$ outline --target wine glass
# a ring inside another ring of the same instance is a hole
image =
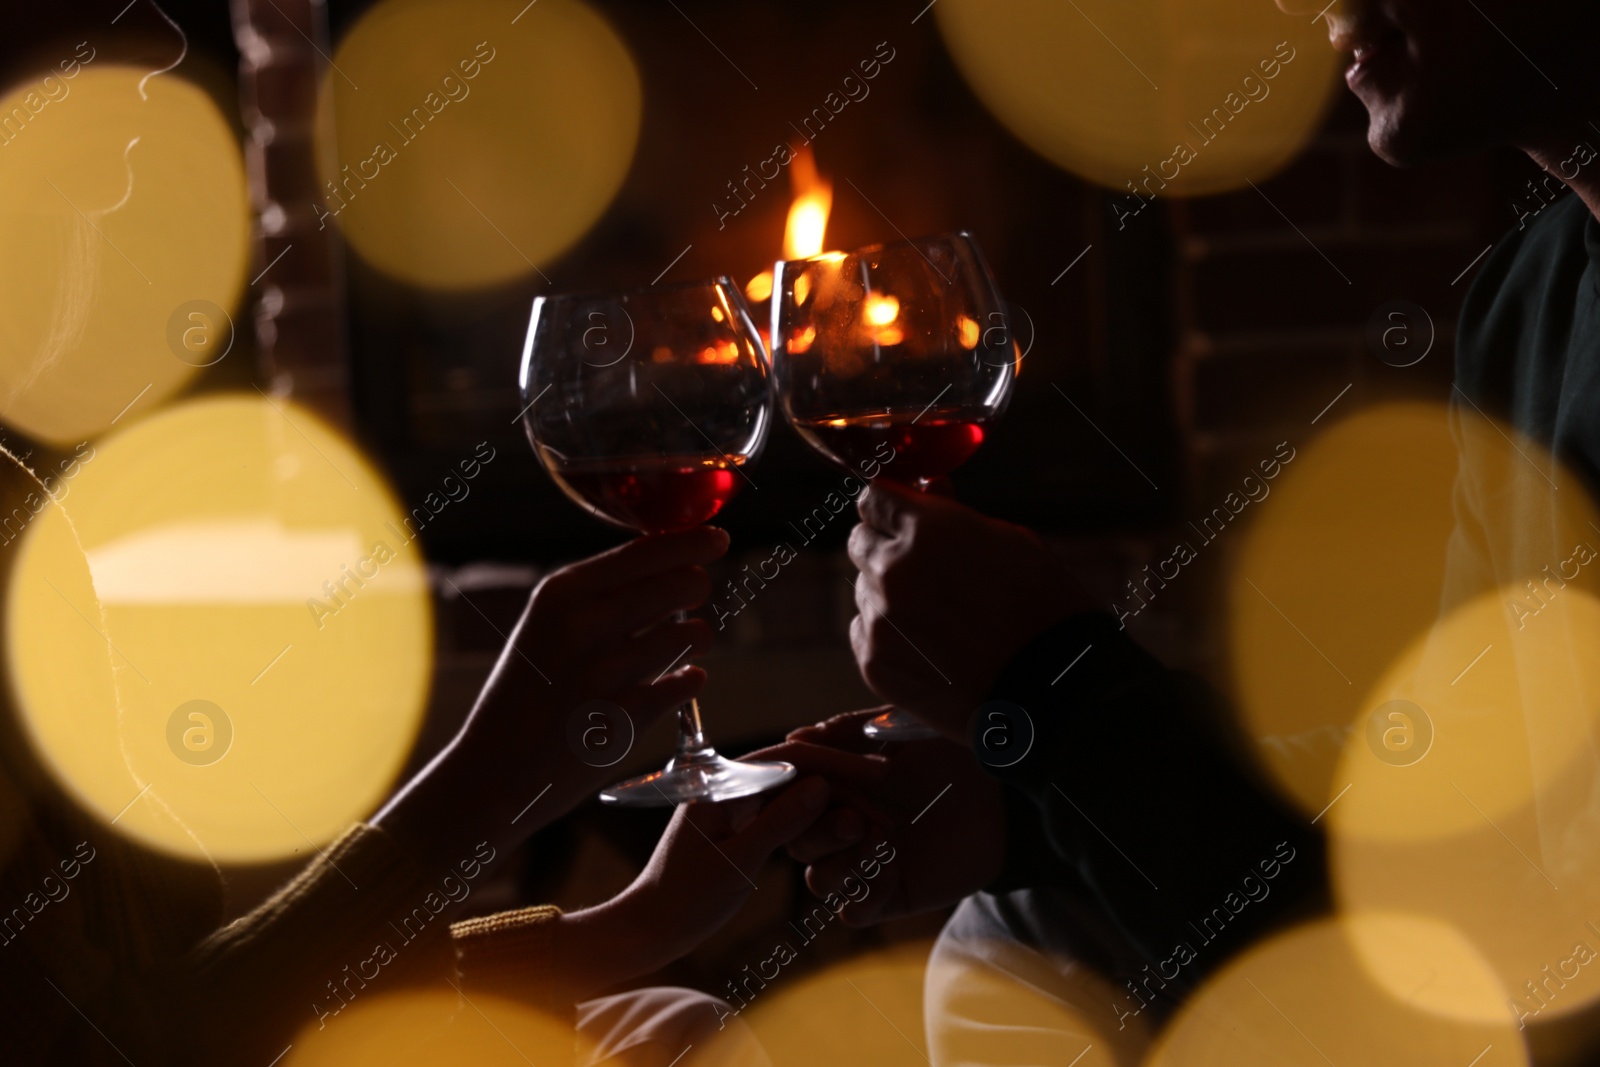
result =
[[[741,468],[755,461],[770,425],[771,401],[767,357],[742,297],[730,278],[724,278],[610,294],[541,296],[534,301],[519,374],[525,428],[542,465],[568,497],[602,520],[647,534],[692,528],[712,520],[749,479]],[[768,790],[794,777],[795,768],[783,762],[735,762],[719,756],[706,740],[696,700],[678,710],[679,736],[675,755],[664,769],[614,785],[600,794],[602,802],[631,806],[656,806],[694,800],[723,801]]]
[[[856,474],[884,478],[923,490],[967,460],[983,442],[990,424],[1002,414],[1010,398],[1018,357],[1006,307],[972,236],[964,232],[885,244],[777,264],[775,268],[771,334],[777,394],[787,419],[811,446]],[[937,734],[908,712],[894,710],[874,718],[865,729],[870,737],[905,741]]]

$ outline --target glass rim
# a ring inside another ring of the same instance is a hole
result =
[[[958,239],[977,247],[976,238],[970,230],[961,229],[871,244],[844,251],[826,251],[813,256],[790,259],[779,258],[775,263],[784,265],[797,264],[810,264],[837,260],[842,257],[852,257],[895,248],[908,248],[919,249],[930,242]]]
[[[724,286],[743,296],[741,291],[730,275],[723,274],[706,278],[613,290],[595,290],[578,292],[537,294],[534,303],[573,302],[624,298],[656,294],[667,294],[695,289],[711,289]]]

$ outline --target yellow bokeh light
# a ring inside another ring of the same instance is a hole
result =
[[[318,160],[324,184],[318,218],[335,220],[363,258],[406,282],[444,289],[463,289],[502,283],[531,274],[577,242],[599,217],[623,183],[632,159],[642,115],[640,78],[626,47],[602,17],[579,0],[544,0],[522,13],[512,0],[384,0],[366,13],[340,43],[323,85],[318,121],[337,147],[337,157]]]
[[[524,1067],[528,1064],[574,1063],[575,1038],[570,1022],[555,1019],[507,997],[477,992],[462,994],[451,988],[381,993],[350,987],[351,1001],[319,1024],[307,1024],[292,1042],[282,1067],[345,1067],[352,1064],[382,1064],[386,1067]]]
[[[1399,656],[1362,706],[1381,710],[1395,700],[1409,720],[1388,729],[1425,731],[1432,739],[1426,749],[1407,753],[1362,720],[1349,730],[1332,784],[1346,794],[1329,813],[1330,827],[1341,836],[1402,842],[1466,833],[1516,812],[1531,803],[1545,785],[1554,786],[1577,766],[1595,768],[1595,730],[1600,701],[1600,601],[1581,589],[1568,587],[1552,600],[1532,625],[1518,625],[1513,613],[1517,589],[1498,590],[1459,607]]]
[[[1411,405],[1378,407],[1340,422],[1286,465],[1245,538],[1229,593],[1233,675],[1245,730],[1273,778],[1329,832],[1335,895],[1347,913],[1405,913],[1433,927],[1412,930],[1420,961],[1413,967],[1373,949],[1373,937],[1355,939],[1361,964],[1388,990],[1413,985],[1411,1004],[1439,1017],[1481,1021],[1559,1016],[1600,1001],[1600,896],[1592,799],[1600,786],[1600,515],[1579,479],[1534,442],[1463,404],[1450,410]],[[1459,963],[1466,945],[1506,992],[1494,1001]]]
[[[1335,779],[1344,792],[1328,815],[1336,896],[1346,908],[1423,910],[1471,938],[1508,991],[1515,1014],[1544,1019],[1566,1014],[1600,1000],[1600,917],[1600,859],[1593,850],[1592,798],[1600,785],[1595,720],[1600,705],[1600,599],[1571,585],[1553,588],[1536,617],[1521,614],[1527,590],[1509,586],[1462,605],[1396,662],[1371,701],[1404,700],[1433,737],[1427,753],[1394,755],[1362,730],[1352,731]],[[1481,1016],[1504,1016],[1508,998],[1503,997]]]
[[[411,747],[424,706],[431,661],[431,609],[418,545],[382,481],[356,450],[305,410],[257,397],[224,396],[181,404],[97,444],[81,462],[62,505],[46,507],[29,523],[17,557],[7,605],[7,655],[22,726],[42,761],[88,811],[136,840],[177,855],[247,863],[302,855],[371,812],[387,792]]]
[[[125,412],[132,422],[187,382],[205,360],[173,347],[185,330],[226,331],[216,315],[232,313],[241,293],[248,253],[249,217],[244,167],[232,130],[206,92],[172,74],[144,80],[149,70],[102,62],[80,67],[74,77],[25,82],[0,99],[0,115],[11,118],[0,160],[0,286],[7,295],[6,314],[0,317],[0,420],[56,446],[84,442],[103,432]],[[45,84],[57,98],[33,112]],[[186,317],[198,304],[211,307],[199,320]]]
[[[1204,537],[1239,550],[1229,578],[1228,602],[1233,693],[1245,729],[1266,769],[1308,816],[1325,807],[1347,729],[1367,710],[1366,700],[1397,657],[1436,621],[1444,579],[1444,557],[1455,520],[1451,500],[1459,459],[1446,408],[1403,403],[1374,408],[1337,423],[1312,443],[1286,441],[1276,479],[1258,470],[1199,524],[1193,547],[1206,552]],[[1233,521],[1249,522],[1236,542]]]
[[[1471,1021],[1441,1017],[1418,1007],[1419,990],[1399,992],[1377,984],[1360,962],[1353,942],[1386,939],[1383,950],[1391,964],[1405,956],[1407,967],[1424,972],[1446,965],[1474,968],[1471,950],[1425,926],[1420,934],[1410,928],[1408,918],[1392,914],[1374,919],[1328,920],[1297,927],[1251,949],[1207,980],[1163,1032],[1145,1067],[1236,1067],[1241,1064],[1276,1064],[1285,1067],[1324,1067],[1328,1064],[1405,1064],[1409,1067],[1523,1067],[1529,1056],[1511,1014]],[[1495,994],[1493,979],[1479,965],[1469,977],[1453,976],[1441,980],[1474,1004]]]
[[[1055,163],[1113,190],[1149,199],[1157,195],[1199,195],[1229,190],[1268,177],[1290,161],[1318,127],[1336,90],[1338,62],[1321,23],[1287,16],[1271,3],[1242,4],[1232,0],[1056,3],[1052,0],[1015,0],[999,5],[982,0],[944,0],[933,11],[955,62],[979,97],[1014,134]]]
[[[1340,926],[1365,973],[1396,1001],[1437,1016],[1468,1022],[1494,1023],[1507,1019],[1506,988],[1477,947],[1458,929],[1439,919],[1424,915],[1356,909]]]
[[[925,1065],[928,1061],[923,1022],[923,981],[930,948],[929,942],[906,942],[884,950],[836,962],[820,972],[766,990],[741,974],[745,986],[729,983],[737,1005],[749,994],[754,998],[740,1013],[778,1066],[827,1063],[871,1063],[877,1065]],[[806,946],[796,937],[788,955],[775,958],[779,966]],[[829,1019],[829,1026],[817,1026],[817,1019]]]

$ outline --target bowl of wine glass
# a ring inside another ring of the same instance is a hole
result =
[[[540,296],[534,302],[519,373],[523,424],[542,466],[568,498],[601,521],[647,535],[686,529],[711,522],[750,481],[749,471],[764,446],[773,413],[768,358],[737,286],[724,278],[605,294]],[[605,803],[654,807],[692,800],[722,801],[765,791],[795,776],[788,763],[732,761],[718,755],[705,738],[696,701],[678,710],[679,736],[675,756],[664,769],[613,786],[600,794]]]
[[[877,476],[924,491],[972,457],[1008,406],[1020,356],[1008,309],[973,237],[965,232],[889,243],[780,263],[775,267],[771,331],[775,391],[784,416],[814,449],[853,472],[874,469]],[[898,741],[933,736],[933,731],[908,713],[896,710],[875,718],[867,728],[870,735]]]

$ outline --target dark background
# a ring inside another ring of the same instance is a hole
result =
[[[1511,204],[1536,167],[1511,152],[1414,172],[1393,172],[1364,148],[1365,113],[1342,88],[1324,128],[1290,168],[1255,190],[1162,205],[1117,231],[1108,196],[1032,153],[986,112],[953,66],[930,16],[908,24],[919,3],[859,6],[835,0],[792,6],[693,1],[683,5],[595,0],[634,54],[645,87],[641,136],[628,180],[608,212],[572,252],[527,281],[470,296],[440,296],[397,283],[346,254],[355,431],[412,506],[484,436],[507,454],[480,486],[493,507],[450,509],[423,534],[431,559],[455,564],[488,558],[546,562],[587,552],[611,534],[565,502],[541,474],[517,427],[514,370],[533,294],[645,285],[686,248],[667,280],[729,273],[742,283],[777,258],[790,194],[782,176],[720,231],[712,204],[744,165],[757,162],[880,41],[896,49],[866,100],[851,105],[814,140],[819,167],[835,184],[829,248],[963,228],[977,235],[1008,299],[1026,309],[1038,333],[1010,414],[956,481],[963,499],[986,511],[1062,534],[1149,531],[1207,500],[1206,487],[1354,383],[1342,406],[1399,396],[1444,396],[1455,314],[1471,276],[1451,281],[1515,220]],[[126,2],[44,10],[37,33],[0,43],[0,70],[13,70],[85,36],[105,55],[171,60],[174,35],[145,0],[108,25]],[[828,489],[832,471],[782,426],[762,461],[763,487],[731,505],[726,522],[739,542],[770,540]],[[190,36],[191,54],[177,72],[208,85],[235,114],[237,53],[225,3],[175,2],[163,6]],[[1390,369],[1368,352],[1362,332],[1375,308],[1405,298],[1429,311],[1440,341],[1420,366]],[[252,377],[248,349],[194,387],[233,388]],[[334,42],[369,5],[333,2],[327,12]],[[696,30],[696,25],[761,85],[757,91]],[[1093,248],[1064,278],[1059,274],[1087,245]]]
[[[591,0],[612,22],[639,64],[645,103],[639,144],[627,182],[598,225],[542,278],[467,296],[439,296],[398,284],[345,254],[351,431],[388,473],[404,508],[411,509],[486,438],[500,457],[422,536],[439,592],[436,690],[414,764],[421,764],[459,723],[540,569],[620,539],[562,497],[539,469],[518,425],[515,369],[530,300],[536,293],[647,285],[688,246],[666,281],[729,273],[742,283],[776,259],[791,195],[782,177],[720,231],[712,203],[745,165],[757,162],[880,41],[896,49],[865,100],[851,105],[815,139],[818,166],[835,184],[830,249],[963,228],[976,234],[1008,299],[1026,309],[1038,332],[1009,414],[955,481],[958,496],[988,513],[1041,528],[1109,590],[1150,559],[1165,530],[1207,510],[1280,440],[1308,440],[1311,420],[1342,392],[1333,416],[1385,399],[1447,396],[1455,318],[1477,257],[1516,221],[1512,203],[1536,167],[1508,152],[1414,172],[1391,171],[1366,150],[1364,112],[1342,88],[1321,130],[1285,172],[1244,191],[1147,210],[1118,233],[1107,195],[1033,154],[986,112],[953,67],[931,16],[909,23],[926,0],[757,4],[739,0]],[[733,752],[779,737],[784,727],[869,703],[844,641],[851,605],[844,516],[751,606],[708,659],[708,729]],[[521,875],[474,897],[485,907],[534,900],[589,904],[628,881],[664,817],[588,809],[540,833]],[[87,37],[103,57],[171,61],[175,39],[149,2],[111,2],[30,9],[31,32],[0,39],[0,76],[10,79]],[[760,558],[837,483],[837,474],[780,425],[759,467],[760,491],[744,493],[725,514],[736,545],[726,570]],[[769,932],[802,898],[792,872],[774,878],[749,912],[670,977],[709,988],[770,948]],[[236,117],[238,53],[226,3],[166,3],[192,47],[178,73],[206,85]],[[1173,659],[1201,665],[1216,651],[1203,619],[1207,582],[1196,579],[1143,620],[1149,642]],[[1385,365],[1368,349],[1364,331],[1376,308],[1400,298],[1422,306],[1439,334],[1427,359],[1404,370]],[[234,354],[190,387],[196,391],[247,388],[262,377],[247,327]],[[810,968],[864,940],[929,933],[940,916],[860,934],[833,933],[832,947],[807,954]],[[231,911],[251,907],[289,867],[231,871]],[[642,739],[621,772],[661,760],[669,739],[659,731]],[[367,5],[335,1],[327,11],[334,43]],[[694,28],[699,25],[761,88],[755,89]]]

